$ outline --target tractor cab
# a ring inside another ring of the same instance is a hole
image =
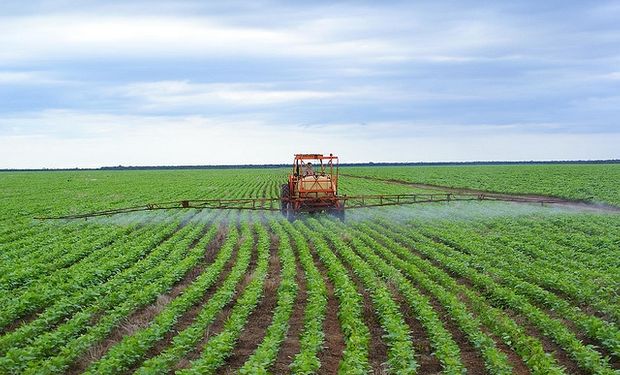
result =
[[[333,196],[337,194],[338,159],[332,155],[328,156],[309,154],[299,154],[295,156],[293,172],[289,179],[289,183],[295,187],[292,191],[294,191],[297,197],[311,198],[317,198],[323,196]],[[336,163],[334,167],[334,160]]]

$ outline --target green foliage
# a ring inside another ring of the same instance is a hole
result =
[[[281,265],[275,305],[266,329],[237,373],[272,373],[279,353],[289,340],[299,340],[299,350],[286,364],[294,374],[312,374],[326,371],[319,359],[326,349],[325,325],[329,287],[333,289],[344,346],[337,371],[343,374],[367,374],[375,364],[392,373],[420,372],[420,354],[435,356],[444,373],[459,374],[470,369],[454,329],[475,349],[490,374],[509,374],[517,370],[514,354],[518,355],[533,374],[563,374],[576,366],[586,373],[615,374],[620,356],[620,216],[496,202],[471,202],[348,211],[346,224],[318,214],[290,223],[276,214],[227,211],[157,211],[104,217],[86,221],[38,222],[32,216],[69,213],[188,198],[277,196],[288,170],[260,170],[46,172],[41,173],[0,173],[0,374],[41,374],[75,372],[83,368],[90,374],[215,373],[224,370],[265,291],[270,256],[276,256]],[[518,193],[549,194],[618,204],[618,165],[346,168],[347,173]],[[412,187],[373,180],[341,177],[340,189],[343,194],[383,194],[419,192]],[[406,304],[429,339],[431,350],[422,354],[401,307]],[[371,338],[385,342],[388,355],[378,364],[368,351]],[[297,306],[303,306],[303,325],[298,337],[290,337],[289,324]],[[382,332],[369,332],[367,311],[374,312]],[[299,304],[298,289],[305,287],[305,303]],[[545,346],[551,340],[563,356]],[[357,285],[362,285],[368,298],[364,300]]]
[[[471,188],[496,192],[520,194],[530,193],[562,197],[571,199],[610,203],[620,207],[620,191],[617,187],[620,176],[620,164],[547,164],[543,165],[488,165],[466,166],[417,166],[395,167],[365,167],[343,168],[343,172],[358,175],[401,180],[412,182],[462,188]]]

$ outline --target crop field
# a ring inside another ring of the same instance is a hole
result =
[[[304,216],[290,223],[277,212],[194,209],[139,212],[84,220],[35,220],[36,216],[57,215],[184,199],[278,197],[287,169],[12,172],[0,172],[0,374],[86,373],[91,374],[207,374],[211,373],[272,374],[384,374],[619,374],[620,366],[620,165],[487,166],[483,167],[341,167],[340,194],[389,194],[441,191],[443,186],[519,194],[544,194],[594,203],[548,205],[482,201],[438,203],[347,210],[345,223],[324,214]]]
[[[542,164],[540,165],[484,165],[452,166],[394,167],[379,168],[365,167],[348,168],[347,173],[362,176],[372,176],[387,179],[394,179],[418,183],[463,188],[479,189],[489,191],[515,194],[524,193],[551,195],[576,200],[586,200],[595,203],[610,203],[620,207],[620,190],[618,186],[620,179],[620,164]]]

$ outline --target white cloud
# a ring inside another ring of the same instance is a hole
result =
[[[613,80],[620,80],[620,72],[612,72],[607,74],[606,74],[601,77],[603,78]]]
[[[260,162],[279,161],[282,154],[314,150],[312,144],[343,154],[352,160],[463,160],[477,159],[594,158],[612,154],[607,140],[589,132],[609,132],[609,140],[617,140],[614,118],[620,106],[614,87],[620,78],[615,47],[619,31],[602,11],[571,19],[585,6],[571,5],[559,16],[536,4],[471,5],[400,2],[387,4],[346,2],[314,4],[257,2],[245,3],[165,2],[166,10],[157,9],[161,2],[90,2],[88,6],[44,0],[34,6],[14,5],[0,17],[0,113],[1,163],[39,165],[57,157],[56,166],[119,164],[170,164],[248,162],[261,155]],[[54,87],[24,87],[61,82],[69,85]],[[206,149],[217,151],[218,159],[206,159]],[[24,114],[46,108],[73,108]],[[141,113],[169,114],[165,116],[130,115]],[[579,149],[575,140],[581,137],[585,146]],[[355,122],[367,118],[368,125]],[[320,125],[298,126],[321,121]]]
[[[616,95],[612,95],[608,96],[592,97],[582,99],[578,101],[573,101],[573,107],[589,111],[601,112],[602,111],[617,111],[620,107],[620,96]]]
[[[28,85],[32,84],[34,85],[49,84],[68,83],[65,81],[53,78],[47,74],[42,72],[34,71],[0,71],[0,85]]]
[[[263,9],[263,22],[242,22],[247,14],[241,10],[238,18],[229,16],[176,14],[172,12],[168,15],[148,15],[125,12],[75,10],[71,13],[5,17],[0,25],[0,57],[5,63],[43,58],[52,59],[107,57],[121,57],[125,58],[150,56],[173,57],[253,56],[274,57],[326,58],[357,62],[398,62],[412,59],[449,62],[461,62],[474,58],[477,52],[493,46],[513,44],[525,34],[511,26],[508,19],[496,20],[493,14],[460,13],[461,18],[440,12],[442,17],[422,7],[412,9],[349,6],[329,6],[272,14]]]
[[[341,162],[382,161],[430,161],[604,159],[618,158],[617,145],[620,141],[620,133],[593,134],[539,133],[518,124],[502,126],[499,131],[494,125],[479,125],[468,131],[456,125],[409,125],[401,123],[340,124],[313,126],[274,125],[260,119],[244,118],[157,117],[78,113],[65,111],[49,111],[45,113],[22,118],[15,117],[0,119],[0,168],[73,167],[97,167],[107,165],[188,165],[193,164],[288,163],[295,152],[332,152],[342,157]],[[411,129],[402,133],[408,125]]]
[[[0,71],[0,84],[5,83],[13,83],[28,82],[33,80],[34,74],[30,72],[6,72]]]
[[[166,108],[189,107],[205,105],[230,104],[240,106],[270,105],[311,100],[318,100],[353,95],[352,93],[332,91],[289,89],[279,89],[270,84],[260,84],[228,83],[211,84],[191,83],[187,81],[159,81],[155,82],[148,82],[134,83],[110,90],[114,94],[143,101],[147,108]]]
[[[226,25],[208,17],[181,17],[109,16],[84,13],[69,16],[49,15],[5,19],[0,26],[0,57],[6,61],[39,58],[45,56],[53,59],[71,56],[120,56],[124,57],[157,55],[162,56],[224,56],[228,55],[289,56],[344,56],[349,55],[358,56],[395,53],[398,49],[388,42],[370,39],[340,41],[310,34],[292,29],[267,28]]]

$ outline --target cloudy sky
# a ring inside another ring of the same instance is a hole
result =
[[[620,1],[384,1],[309,2],[245,1],[136,1],[8,0],[0,2],[0,168],[93,167],[112,165],[151,165],[261,163],[289,162],[295,152],[334,152],[345,162],[390,161],[542,160],[620,158]]]

